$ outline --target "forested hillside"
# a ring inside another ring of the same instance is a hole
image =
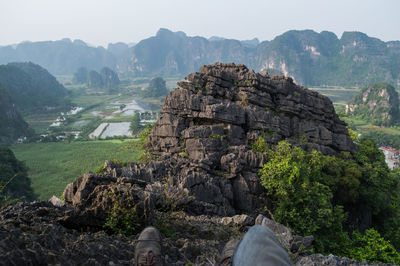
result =
[[[362,88],[359,94],[355,95],[354,99],[346,106],[346,113],[349,115],[361,118],[375,125],[392,126],[400,121],[399,104],[399,96],[394,87],[386,83],[378,83],[376,84],[372,84]]]
[[[1,126],[0,129],[0,144],[12,142],[16,140],[20,137],[29,136],[33,134],[33,130],[29,128],[29,126],[24,120],[16,109],[15,105],[13,101],[5,89],[0,86],[0,122]]]
[[[48,110],[58,107],[65,106],[69,104],[65,98],[68,94],[68,91],[45,69],[38,65],[28,62],[30,63],[12,63],[5,65],[0,65],[0,84],[7,92],[15,103],[19,111],[23,113]]]
[[[0,170],[2,174],[0,176],[0,210],[4,205],[13,201],[13,199],[24,200],[33,200],[35,197],[32,189],[30,180],[27,174],[27,169],[24,164],[24,163],[16,159],[13,152],[8,148],[4,146],[0,146]]]

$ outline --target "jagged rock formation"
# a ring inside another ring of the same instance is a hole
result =
[[[346,113],[350,115],[359,116],[372,123],[378,125],[389,126],[399,122],[400,121],[399,100],[399,96],[394,87],[386,83],[379,84],[372,84],[362,89],[346,107]]]
[[[55,206],[48,202],[35,202],[31,203],[19,203],[0,211],[0,265],[135,265],[134,252],[137,236],[109,235],[102,231],[93,232],[82,229],[78,230],[68,227],[64,217],[76,211],[70,206]],[[175,237],[164,237],[162,242],[163,258],[166,265],[186,265],[190,263],[197,263],[194,265],[216,265],[217,258],[225,243],[231,238],[240,238],[252,225],[257,224],[266,226],[274,232],[282,242],[283,246],[287,248],[292,256],[294,264],[299,266],[312,265],[355,265],[390,265],[388,264],[366,263],[331,255],[311,254],[299,252],[299,246],[306,247],[311,243],[312,238],[296,236],[291,230],[259,214],[256,219],[246,215],[240,215],[229,217],[188,216],[181,213],[168,218],[174,227]]]
[[[159,178],[169,177],[172,184],[189,189],[201,201],[208,205],[207,210],[220,215],[245,211],[250,212],[261,206],[259,196],[263,194],[263,189],[259,183],[258,172],[265,162],[262,154],[252,151],[250,146],[263,136],[267,143],[274,144],[281,140],[285,140],[308,149],[317,149],[326,154],[335,154],[340,151],[354,151],[355,147],[348,134],[345,123],[336,116],[333,106],[328,98],[317,93],[298,86],[289,78],[259,74],[247,69],[244,65],[218,64],[203,66],[198,73],[189,74],[183,82],[178,83],[180,87],[171,92],[165,100],[161,115],[150,135],[150,144],[153,155],[162,156],[158,161],[162,161],[164,165],[171,165],[173,170],[165,171],[160,175],[152,173]]]
[[[162,117],[156,124],[151,137],[152,149],[154,154],[160,155],[177,153],[181,151],[184,139],[189,147],[201,142],[192,140],[217,135],[225,136],[232,146],[248,145],[260,136],[267,137],[274,136],[267,139],[273,143],[283,139],[289,139],[295,143],[299,143],[299,137],[306,137],[305,142],[326,154],[334,154],[338,151],[353,151],[354,147],[347,133],[346,124],[336,116],[333,105],[327,97],[294,84],[291,78],[256,73],[242,65],[216,63],[209,66],[203,66],[198,73],[193,73],[186,77],[184,81],[177,84],[181,87],[168,94],[161,112]],[[196,159],[210,153],[203,149],[203,155],[197,154],[192,154],[192,150],[188,148],[189,158]]]
[[[257,172],[266,160],[263,155],[251,149],[251,144],[262,136],[270,146],[284,139],[305,148],[314,148],[328,154],[334,154],[340,151],[354,151],[354,146],[349,137],[344,123],[338,119],[328,98],[295,85],[291,79],[282,77],[273,77],[248,70],[244,65],[218,64],[202,67],[199,73],[190,74],[166,99],[161,116],[149,136],[150,152],[157,157],[146,164],[129,163],[124,167],[112,161],[107,161],[101,174],[88,173],[67,186],[64,192],[65,206],[52,197],[53,204],[44,202],[19,204],[0,211],[0,258],[7,265],[11,265],[13,260],[21,263],[44,264],[79,264],[86,263],[130,265],[134,263],[134,237],[104,234],[104,225],[117,199],[122,208],[134,206],[135,215],[139,216],[138,229],[150,224],[174,233],[164,238],[163,244],[165,265],[184,265],[191,262],[208,266],[217,256],[230,237],[240,237],[254,224],[266,225],[277,234],[298,265],[308,265],[314,262],[327,261],[333,265],[342,265],[352,260],[335,257],[311,256],[298,248],[312,244],[313,236],[302,237],[260,214],[259,208],[266,205],[265,192],[259,181]]]
[[[134,237],[128,238],[120,235],[110,236],[103,231],[95,233],[81,233],[77,230],[73,230],[61,225],[59,221],[64,216],[66,211],[72,211],[71,208],[63,207],[56,207],[49,203],[45,202],[36,202],[32,203],[19,203],[15,206],[7,208],[0,212],[0,265],[53,265],[57,264],[66,265],[111,265],[134,265]],[[115,264],[107,264],[112,262]]]

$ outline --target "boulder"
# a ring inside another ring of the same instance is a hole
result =
[[[66,204],[63,201],[54,195],[49,199],[49,202],[53,205],[57,207],[62,207]]]

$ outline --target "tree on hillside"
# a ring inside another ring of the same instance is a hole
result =
[[[80,67],[74,74],[73,78],[73,82],[76,83],[83,84],[81,83],[86,83],[87,79],[88,73],[87,69],[84,67]]]
[[[358,145],[358,151],[354,154],[343,152],[335,156],[328,156],[316,151],[308,152],[298,147],[294,147],[285,141],[280,142],[273,150],[266,150],[268,160],[260,172],[261,183],[266,189],[270,204],[269,208],[277,222],[287,225],[301,235],[311,235],[315,237],[314,247],[318,252],[329,253],[346,256],[354,254],[356,245],[350,237],[353,231],[364,231],[370,228],[378,230],[381,235],[398,249],[400,248],[400,208],[399,177],[388,169],[383,154],[372,140],[362,140]]]
[[[143,127],[140,123],[140,114],[137,112],[136,112],[133,117],[130,126],[130,130],[134,136],[135,135],[138,134],[143,128]]]
[[[145,97],[158,97],[167,95],[169,91],[168,90],[166,87],[166,83],[165,80],[160,77],[156,77],[151,80],[147,88],[142,92],[142,96]]]

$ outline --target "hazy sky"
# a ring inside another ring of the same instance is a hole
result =
[[[261,40],[270,40],[288,30],[295,29],[312,29],[318,32],[325,30],[332,31],[340,37],[344,31],[361,31],[385,41],[392,40],[400,40],[400,0],[281,0],[277,1],[257,0],[138,0],[0,0],[0,45],[11,44],[28,40],[32,41],[55,40],[64,38],[79,39],[94,45],[106,45],[111,42],[137,42],[143,39],[154,35],[159,28],[167,28],[173,31],[183,31],[190,36],[202,36],[206,37],[217,36],[244,40],[257,37]]]

